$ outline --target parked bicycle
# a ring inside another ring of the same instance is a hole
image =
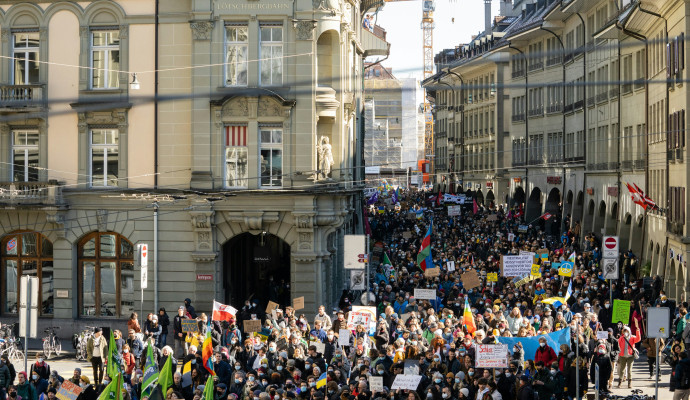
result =
[[[600,391],[600,400],[656,400],[655,395],[645,395],[641,389],[631,389],[632,394],[626,396],[616,395],[609,392]]]
[[[17,335],[18,333],[18,323],[3,326],[0,330],[0,355],[6,355],[12,363],[16,363],[23,362],[24,354],[22,350],[23,344]]]
[[[76,351],[76,359],[79,361],[87,361],[87,344],[89,339],[93,334],[94,327],[86,326],[84,330],[77,334],[74,334],[73,339],[73,346]]]
[[[45,331],[49,335],[43,338],[43,349],[46,359],[50,359],[53,354],[60,357],[61,349],[61,343],[59,339],[56,334],[56,330],[61,328],[59,327],[48,327]]]

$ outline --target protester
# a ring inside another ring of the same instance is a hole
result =
[[[102,334],[102,328],[96,327],[94,330],[94,334],[90,337],[87,343],[87,358],[91,363],[93,369],[94,381],[97,385],[101,383],[103,379],[104,364],[103,362],[107,355],[108,345],[106,340]]]

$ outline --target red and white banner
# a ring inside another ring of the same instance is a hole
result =
[[[225,146],[247,146],[247,126],[225,126]]]
[[[212,320],[217,321],[230,321],[234,320],[237,313],[237,310],[231,306],[222,304],[214,300],[213,307]]]

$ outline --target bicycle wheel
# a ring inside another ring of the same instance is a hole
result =
[[[12,363],[18,365],[24,361],[24,355],[23,351],[19,350],[14,350],[14,351],[10,353],[10,357],[9,357]]]
[[[52,348],[51,347],[49,338],[48,340],[45,340],[44,338],[43,345],[43,351],[46,358],[46,359],[50,359],[51,355]]]
[[[55,336],[53,345],[54,344],[53,348],[57,357],[59,357],[61,353],[61,343],[59,338],[56,337]]]

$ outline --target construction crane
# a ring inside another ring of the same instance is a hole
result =
[[[434,19],[433,16],[435,9],[435,0],[422,0],[422,15],[421,26],[423,38],[423,81],[433,75],[434,65],[433,42]],[[425,122],[424,143],[424,153],[426,161],[419,164],[424,165],[429,169],[423,171],[424,183],[428,182],[429,174],[433,174],[434,168],[434,145],[432,108],[425,89],[424,94],[423,110]],[[385,3],[405,1],[413,1],[411,0],[384,0]]]

